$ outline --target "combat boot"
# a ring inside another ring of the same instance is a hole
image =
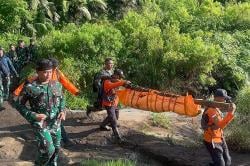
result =
[[[115,127],[114,129],[113,127],[113,132],[115,137],[115,141],[120,144],[121,143],[125,142],[124,141],[121,136],[117,127]]]
[[[110,131],[112,129],[110,127],[105,125],[105,126],[100,125],[100,130],[103,131]]]
[[[100,126],[100,130],[105,131],[109,131],[112,129],[108,126],[107,126],[109,123],[109,119],[110,118],[106,117],[103,122],[102,122]]]
[[[91,114],[93,107],[88,105],[87,107],[86,114],[89,118],[90,113]]]

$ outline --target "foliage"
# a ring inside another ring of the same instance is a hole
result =
[[[238,112],[232,123],[226,131],[225,133],[227,138],[228,145],[235,151],[248,152],[250,151],[249,136],[250,138],[249,125],[250,127],[249,118],[250,116],[239,113]],[[240,108],[239,110],[236,111],[240,111]]]
[[[249,120],[250,116],[250,109],[249,111],[250,105],[250,88],[248,85],[238,92],[237,99],[236,104],[237,102],[236,116],[232,124],[227,132],[229,145],[235,150],[240,151],[250,151],[250,138],[249,140],[250,134],[249,128],[250,124]]]
[[[237,112],[241,114],[241,115],[245,115],[249,116],[250,114],[250,99],[249,101],[250,97],[250,87],[248,86],[245,87],[241,90],[239,92],[237,96]]]
[[[201,96],[206,92],[210,92],[219,87],[228,90],[229,94],[235,97],[238,91],[245,85],[250,69],[250,33],[249,29],[250,21],[250,1],[220,1],[206,0],[202,1],[192,0],[143,0],[131,1],[125,0],[121,1],[105,0],[45,0],[7,1],[2,0],[0,10],[0,30],[3,34],[0,38],[0,44],[6,48],[12,43],[21,38],[27,41],[27,36],[37,36],[39,57],[46,57],[53,56],[59,59],[61,69],[77,87],[79,87],[82,93],[80,97],[75,99],[67,95],[71,107],[77,108],[85,105],[93,96],[91,89],[93,75],[102,68],[103,61],[107,57],[113,57],[118,67],[123,69],[128,79],[139,85],[162,90],[170,90],[177,93],[184,92],[191,89]]]
[[[23,21],[24,19],[28,19],[29,17],[29,13],[27,9],[27,3],[23,0],[17,0],[19,1],[13,0],[0,0],[0,32],[8,32],[17,33],[21,30]]]
[[[240,3],[236,4],[232,3],[229,3],[225,8],[225,12],[223,18],[224,22],[224,26],[225,30],[231,30],[229,31],[240,30],[249,30],[250,26],[250,3]]]
[[[92,160],[82,161],[81,164],[83,166],[135,166],[136,164],[136,162],[135,161],[125,160],[120,160],[122,159],[118,160],[104,161]]]
[[[4,50],[6,53],[9,49],[9,45],[12,44],[17,44],[17,41],[20,39],[24,40],[25,43],[28,43],[29,39],[27,36],[25,36],[18,34],[9,33],[5,33],[1,35],[0,38],[0,44],[4,49]]]
[[[119,66],[124,69],[131,79],[136,78],[135,80],[139,83],[146,85],[146,86],[151,85],[156,87],[158,82],[157,78],[159,78],[161,73],[159,71],[160,65],[158,62],[162,60],[163,45],[163,41],[161,35],[161,31],[158,27],[150,26],[150,21],[135,13],[130,12],[123,20],[116,25],[125,37],[124,42],[125,46],[119,55],[119,61],[124,62]],[[159,64],[159,66],[155,65]]]
[[[87,101],[86,97],[91,97],[92,95],[91,87],[93,76],[95,73],[101,69],[102,65],[101,65],[106,57],[111,57],[115,58],[122,46],[122,34],[108,23],[103,25],[93,24],[86,24],[80,27],[71,24],[67,26],[61,31],[52,31],[51,33],[41,40],[40,56],[46,57],[53,56],[60,60],[60,68],[69,78],[76,86],[80,88],[81,92],[81,96],[77,101],[73,101],[73,98],[69,97],[71,107],[78,108],[85,106]],[[80,105],[80,98],[84,98],[85,96],[85,100]]]
[[[222,49],[223,53],[221,57],[218,60],[219,63],[215,66],[214,70],[212,73],[213,77],[217,80],[217,87],[222,87],[226,89],[232,94],[236,94],[236,91],[240,89],[240,87],[244,86],[246,79],[246,73],[238,63],[237,60],[240,55],[240,49],[238,43],[239,41],[233,37],[233,35],[225,33],[216,33],[214,37],[213,36],[211,40],[215,43],[219,44]]]
[[[250,44],[250,30],[246,30],[248,31],[238,31],[233,35],[236,40],[237,38],[238,43],[239,53],[237,56],[237,64],[245,70],[248,74],[250,76]]]
[[[67,102],[66,103],[66,107],[73,110],[82,110],[82,108],[86,108],[89,103],[88,99],[86,98],[88,97],[82,96],[76,96],[78,97],[73,96],[68,92],[66,90],[65,95],[65,97]]]

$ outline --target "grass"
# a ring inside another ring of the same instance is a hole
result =
[[[162,127],[168,129],[170,126],[170,120],[165,113],[152,113],[151,116],[151,118],[153,126]]]
[[[89,160],[85,160],[81,162],[81,166],[136,166],[136,162],[135,161],[125,160],[120,159],[118,160],[113,160],[105,161],[101,160],[87,159]]]
[[[75,110],[78,109],[82,110],[86,108],[89,102],[86,98],[87,97],[75,96],[71,95],[69,92],[65,91],[66,104],[67,108]]]
[[[250,128],[249,116],[245,117],[240,116],[236,116],[236,117],[230,126],[225,130],[226,138],[228,145],[232,150],[242,152],[250,152],[250,132],[249,128]]]

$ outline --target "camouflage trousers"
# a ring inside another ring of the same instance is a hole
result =
[[[2,81],[0,81],[0,107],[2,107],[3,103],[4,92],[3,91]]]
[[[10,77],[7,77],[3,78],[3,93],[4,91],[3,95],[4,99],[8,99],[9,95],[10,81]]]
[[[38,152],[35,163],[36,166],[57,166],[58,152],[59,152],[61,137],[61,129],[60,127],[56,129],[40,129],[35,131],[36,139],[36,140],[38,144]]]

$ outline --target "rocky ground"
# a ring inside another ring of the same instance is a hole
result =
[[[187,118],[171,113],[166,114],[169,118],[170,122],[168,129],[154,126],[152,124],[150,112],[132,109],[122,109],[119,120],[120,126],[120,130],[125,139],[125,143],[121,144],[117,144],[113,140],[111,131],[99,131],[99,125],[105,115],[104,111],[92,114],[89,119],[83,111],[76,111],[76,113],[68,112],[68,118],[64,123],[67,132],[75,144],[69,147],[63,147],[60,152],[60,165],[80,165],[80,163],[90,159],[108,160],[125,159],[136,161],[138,166],[182,165],[180,166],[189,165],[195,166],[207,164],[209,160],[209,156],[201,144],[199,122],[198,118]],[[36,148],[33,134],[29,124],[19,115],[20,114],[5,102],[5,109],[0,112],[0,166],[11,165],[26,166],[33,165],[32,161],[35,159]],[[250,165],[249,154],[232,153],[233,165],[242,166],[246,166]]]

